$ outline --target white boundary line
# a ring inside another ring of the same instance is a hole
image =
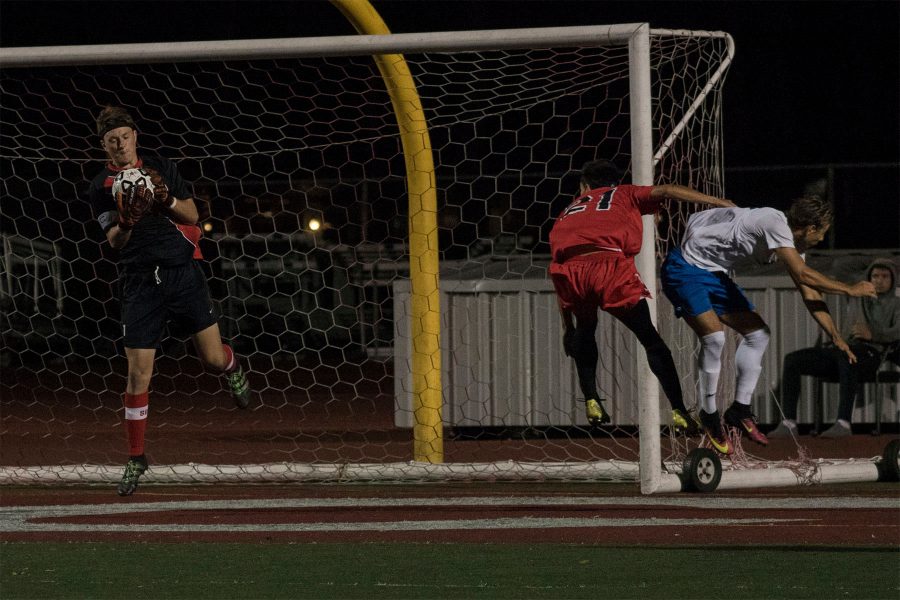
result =
[[[716,526],[767,526],[778,523],[804,523],[815,526],[820,520],[806,517],[790,518],[753,517],[749,518],[670,518],[534,517],[479,519],[358,522],[265,523],[165,524],[35,523],[34,520],[107,515],[139,515],[151,512],[208,511],[226,510],[247,512],[256,510],[327,508],[410,507],[527,507],[531,506],[594,507],[599,511],[625,506],[655,507],[662,506],[720,510],[775,509],[807,510],[812,509],[894,509],[900,512],[900,506],[894,498],[840,497],[798,498],[686,498],[603,497],[485,497],[393,499],[377,498],[340,498],[228,500],[29,506],[11,506],[0,508],[0,533],[85,532],[110,533],[135,531],[158,532],[278,532],[417,531],[444,530],[631,527]]]

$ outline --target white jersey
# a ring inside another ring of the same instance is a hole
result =
[[[714,208],[698,212],[690,216],[680,250],[687,263],[708,271],[730,273],[734,264],[749,258],[761,264],[775,262],[775,248],[795,248],[793,236],[784,213],[772,208]]]

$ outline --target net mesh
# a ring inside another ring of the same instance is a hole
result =
[[[104,478],[127,459],[122,403],[127,371],[120,337],[116,260],[85,200],[88,183],[104,164],[92,120],[107,103],[126,106],[138,122],[140,153],[171,157],[193,189],[205,234],[200,246],[222,333],[248,366],[254,399],[248,411],[235,410],[219,376],[204,371],[184,333],[172,330],[159,347],[151,387],[147,450],[152,465],[174,465],[171,476],[183,481],[232,477],[312,479],[379,478],[421,479],[466,477],[541,478],[555,467],[567,478],[636,478],[639,356],[632,334],[606,315],[601,315],[599,388],[610,398],[614,424],[600,431],[587,428],[571,362],[563,354],[555,298],[546,276],[549,226],[576,190],[581,164],[603,156],[629,167],[631,156],[627,46],[610,47],[406,54],[425,112],[435,156],[442,287],[445,463],[423,469],[411,463],[413,413],[409,393],[407,206],[405,165],[389,95],[370,57],[13,69],[0,72],[3,267],[1,464],[40,481]],[[722,195],[721,94],[727,47],[723,37],[668,34],[651,36],[654,142],[658,147],[655,178]],[[677,240],[687,209],[671,207],[659,218],[659,255]],[[692,341],[662,316],[670,312],[661,304],[661,332],[681,351]],[[690,364],[681,366],[689,405],[694,381]],[[681,443],[672,437],[663,458],[678,460]]]

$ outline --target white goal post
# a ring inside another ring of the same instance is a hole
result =
[[[571,366],[561,362],[556,389],[513,410],[515,398],[490,396],[501,355],[489,359],[491,375],[472,375],[459,405],[443,378],[443,424],[465,441],[423,460],[403,425],[421,424],[422,404],[407,399],[417,388],[407,380],[422,373],[408,361],[419,344],[402,334],[411,314],[398,309],[404,287],[420,270],[407,238],[439,230],[442,241],[441,278],[517,284],[454,314],[456,326],[482,309],[495,316],[493,301],[525,296],[547,332],[546,349],[558,348],[540,241],[560,204],[573,193],[571,175],[589,158],[609,157],[623,162],[635,184],[679,183],[723,195],[721,92],[735,47],[727,33],[655,29],[640,23],[597,26],[283,39],[0,49],[3,121],[14,132],[2,146],[4,195],[19,201],[15,207],[4,199],[4,238],[32,236],[57,245],[70,267],[53,276],[71,291],[47,320],[37,294],[41,274],[5,262],[10,318],[3,321],[4,346],[11,351],[4,387],[0,483],[116,480],[119,452],[86,449],[76,437],[109,441],[91,431],[115,424],[122,366],[112,345],[99,342],[111,328],[86,336],[84,320],[115,303],[93,289],[110,279],[82,282],[85,265],[98,260],[99,272],[112,266],[87,223],[81,240],[72,240],[69,214],[30,216],[29,204],[46,196],[72,198],[102,159],[86,127],[102,105],[117,101],[104,86],[148,85],[148,92],[126,88],[139,123],[184,121],[179,131],[153,130],[146,136],[188,163],[188,178],[208,191],[210,238],[217,252],[211,281],[231,334],[245,341],[238,351],[248,357],[262,405],[248,415],[216,410],[208,373],[175,374],[189,352],[178,346],[156,375],[164,405],[156,449],[177,439],[180,426],[226,432],[206,446],[198,464],[156,460],[141,482],[519,479],[640,480],[643,493],[678,491],[682,443],[661,437],[661,411],[666,404],[640,350],[609,322],[607,347],[630,381],[616,380],[614,365],[601,365],[612,391],[621,395],[616,428],[601,435],[587,430],[575,398]],[[412,57],[413,79],[422,90],[428,131],[437,135],[434,179],[442,206],[418,219],[404,203],[404,170],[417,162],[398,150],[396,121],[367,57],[392,54]],[[824,465],[798,475],[797,467],[728,472],[719,487],[792,484],[872,476],[871,460],[856,465]],[[639,270],[655,298],[658,255],[675,240],[686,215],[671,211],[663,225],[646,216]],[[31,442],[42,435],[70,450],[65,465],[49,450],[36,461],[8,446]],[[464,361],[446,339],[450,318],[440,305],[428,306],[440,325],[442,358],[432,368]],[[386,394],[397,391],[390,403],[399,432],[375,416]],[[453,422],[448,413],[469,410],[496,409],[475,421],[477,432],[462,431],[473,423],[470,413]],[[66,322],[84,343],[52,345]],[[53,95],[93,100],[95,105],[54,106]],[[353,435],[334,434],[328,423],[338,413]],[[311,214],[331,229],[317,233],[305,228]],[[18,97],[50,97],[45,112]],[[158,89],[159,82],[180,88],[177,101]],[[542,426],[536,441],[515,437],[536,425]],[[191,154],[197,142],[209,145],[206,155]],[[379,365],[387,348],[394,370]],[[507,342],[498,328],[491,349]],[[402,340],[385,340],[383,324]],[[409,217],[408,229],[394,222],[397,215]],[[65,417],[54,418],[56,405],[66,405]],[[256,230],[261,215],[274,223]],[[200,447],[193,433],[184,448]],[[498,448],[483,440],[497,434]],[[56,123],[72,117],[81,124]]]

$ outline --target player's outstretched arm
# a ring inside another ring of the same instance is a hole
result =
[[[821,293],[814,289],[801,283],[798,288],[804,301],[805,306],[813,318],[821,328],[831,339],[835,346],[847,355],[850,364],[854,364],[858,361],[856,357],[840,334],[835,324]]]
[[[833,293],[857,297],[877,297],[874,286],[871,282],[863,281],[852,284],[846,284],[828,277],[807,265],[795,248],[784,247],[775,249],[776,255],[785,266],[798,289],[802,284],[822,293]]]
[[[686,202],[707,204],[717,207],[734,207],[736,206],[732,201],[725,199],[707,195],[688,187],[675,184],[664,184],[666,185],[655,186],[651,192],[651,197],[655,199],[673,199],[680,202]]]

